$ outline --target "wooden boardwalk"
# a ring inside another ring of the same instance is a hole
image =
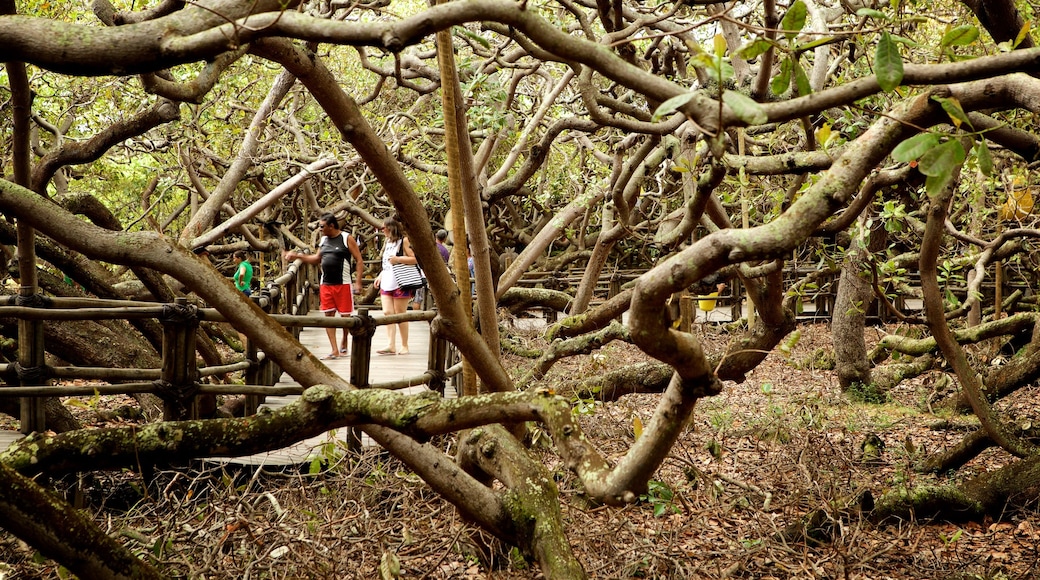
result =
[[[379,355],[374,352],[387,346],[386,327],[378,327],[372,345],[373,352],[370,367],[369,383],[376,384],[420,375],[427,370],[429,345],[429,323],[424,321],[409,322],[409,355]],[[329,444],[345,444],[348,429],[342,428],[297,443],[286,448],[249,456],[217,459],[216,460],[235,464],[256,465],[292,465],[308,463],[316,456],[320,456],[324,447]],[[316,355],[323,356],[329,353],[330,347],[325,328],[305,328],[300,337],[301,343]],[[338,359],[324,362],[341,377],[349,377],[349,356],[342,356]],[[293,402],[298,396],[269,396],[263,406],[275,410]],[[407,393],[416,393],[426,390],[426,386],[416,386],[400,391]],[[295,385],[290,376],[284,374],[278,385]],[[362,445],[375,445],[366,435],[362,439]],[[400,349],[400,336],[396,345]],[[376,318],[380,314],[371,314]],[[342,336],[338,330],[337,337]]]
[[[424,321],[409,322],[409,355],[377,355],[374,351],[387,346],[386,327],[378,327],[373,342],[373,353],[370,368],[370,382],[376,384],[420,375],[427,370],[429,345],[429,323]],[[213,461],[250,465],[294,465],[308,463],[328,444],[345,441],[347,429],[339,429],[316,437],[299,442],[287,448],[254,455],[235,458],[220,458]],[[325,328],[307,328],[302,331],[300,338],[301,343],[319,357],[327,355],[330,350]],[[333,371],[345,378],[349,376],[349,354],[336,359],[324,361]],[[291,403],[298,396],[274,396],[268,398],[263,407],[277,409]],[[6,449],[10,444],[23,436],[18,431],[0,430],[0,450]],[[287,374],[283,374],[280,386],[296,384]],[[401,392],[417,393],[426,390],[426,386],[415,386]],[[368,438],[363,437],[363,444],[373,444]],[[341,331],[337,330],[337,337],[342,337]],[[400,336],[396,344],[400,349]]]

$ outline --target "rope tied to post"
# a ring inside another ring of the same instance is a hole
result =
[[[174,416],[182,418],[187,416],[191,400],[198,392],[201,386],[198,382],[194,382],[177,385],[165,380],[159,379],[151,382],[155,394],[167,404],[174,408]]]
[[[14,306],[36,308],[49,308],[53,303],[50,297],[45,296],[41,292],[28,295],[17,295],[14,299]]]
[[[18,362],[14,362],[8,367],[14,369],[18,381],[20,385],[43,385],[53,376],[50,367],[46,365],[27,367],[22,366]]]
[[[170,323],[175,324],[192,322],[198,320],[199,316],[197,306],[193,304],[164,304],[160,318],[160,323]]]

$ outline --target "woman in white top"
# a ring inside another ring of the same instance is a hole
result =
[[[382,254],[382,267],[380,275],[376,278],[375,283],[380,289],[381,302],[384,315],[405,313],[415,291],[402,289],[395,278],[392,266],[396,264],[418,264],[413,251],[407,238],[403,236],[400,223],[391,217],[384,219],[382,230],[386,237]],[[380,355],[408,354],[408,321],[395,324],[387,325],[389,342],[387,347],[376,351]],[[396,335],[399,331],[401,338],[401,350],[396,350]]]

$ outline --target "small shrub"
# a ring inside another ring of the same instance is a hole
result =
[[[853,401],[870,404],[885,404],[891,401],[891,397],[888,392],[879,388],[874,383],[866,384],[857,382],[850,385],[846,393]]]

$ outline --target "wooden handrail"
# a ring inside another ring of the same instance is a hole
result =
[[[44,385],[0,386],[0,396],[14,396],[29,399],[46,396],[87,396],[121,394],[155,393],[164,399],[165,419],[188,418],[194,405],[183,396],[193,399],[200,394],[246,394],[257,406],[265,396],[302,394],[303,386],[274,386],[282,372],[273,361],[247,343],[245,359],[227,364],[198,368],[194,347],[195,328],[199,322],[226,322],[226,318],[213,308],[201,307],[181,297],[174,305],[151,302],[90,298],[0,296],[0,316],[26,321],[46,321],[136,319],[157,318],[164,323],[163,368],[110,368],[42,365],[28,373],[16,363],[0,364],[0,375],[11,385],[18,385],[24,373],[38,383],[43,378],[100,380],[119,383],[103,385],[48,386]],[[415,311],[375,318],[368,316],[366,307],[357,316],[342,317],[309,314],[312,295],[316,294],[315,268],[298,261],[291,264],[285,273],[250,296],[275,321],[292,330],[295,335],[304,327],[347,328],[354,336],[355,351],[352,355],[352,384],[357,367],[364,367],[358,387],[396,389],[436,382],[455,375],[461,370],[461,363],[441,373],[436,369],[445,367],[443,362],[431,361],[431,369],[420,375],[377,384],[367,384],[372,329],[378,326],[413,321],[432,321],[437,313],[428,311]],[[248,384],[198,384],[200,378],[246,370]],[[440,346],[436,351],[441,358],[447,357],[448,349]],[[170,316],[171,308],[180,315],[186,312],[191,316]]]

